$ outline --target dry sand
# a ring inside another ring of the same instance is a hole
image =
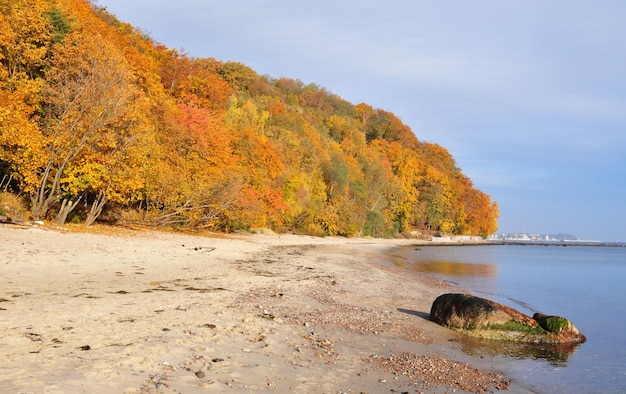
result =
[[[115,234],[83,233],[46,228],[0,225],[0,386],[5,393],[189,393],[272,391],[304,393],[475,392],[529,392],[492,369],[489,360],[470,357],[460,350],[456,334],[427,321],[431,303],[440,294],[452,290],[425,275],[402,270],[389,263],[392,247],[417,243],[413,240],[389,240],[326,238],[286,235],[234,235],[196,236],[174,233],[126,230]]]

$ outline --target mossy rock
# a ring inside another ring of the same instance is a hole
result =
[[[555,334],[559,334],[565,331],[568,332],[578,333],[578,331],[569,320],[563,317],[557,316],[550,316],[539,313],[535,313],[533,317],[539,324],[545,330]]]
[[[558,316],[549,316],[541,314],[535,314],[532,318],[514,309],[490,300],[465,294],[445,294],[437,297],[431,308],[430,320],[441,325],[470,336],[493,339],[537,343],[581,343],[587,339],[578,331],[569,320]]]

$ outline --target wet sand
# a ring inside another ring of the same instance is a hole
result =
[[[471,357],[460,350],[457,334],[427,321],[432,301],[441,294],[454,290],[426,275],[400,269],[390,263],[392,247],[417,244],[416,240],[393,240],[329,238],[288,235],[224,235],[200,236],[143,230],[103,229],[87,233],[48,228],[0,225],[0,385],[6,393],[186,393],[267,391],[308,393],[471,392],[529,392],[495,370],[489,360]]]

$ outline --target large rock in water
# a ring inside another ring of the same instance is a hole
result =
[[[582,343],[587,339],[577,330],[569,320],[561,317],[536,314],[532,318],[514,309],[487,299],[465,294],[445,294],[438,297],[433,303],[430,314],[430,320],[436,323],[468,335],[486,338],[511,340],[536,343]]]

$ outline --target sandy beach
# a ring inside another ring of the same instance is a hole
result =
[[[489,360],[471,357],[459,350],[458,335],[427,320],[432,301],[440,294],[454,290],[426,275],[399,269],[391,263],[393,247],[418,243],[414,240],[322,238],[304,236],[247,234],[200,236],[144,230],[114,230],[86,233],[53,228],[0,225],[0,386],[5,393],[190,393],[271,391],[304,393],[475,392],[529,392],[495,370]]]

